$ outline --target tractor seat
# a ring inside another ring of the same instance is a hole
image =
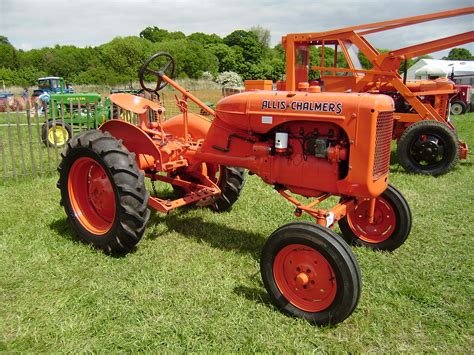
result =
[[[132,95],[124,93],[118,93],[110,95],[110,100],[116,105],[120,107],[125,110],[138,114],[142,114],[146,112],[150,109],[156,112],[161,113],[165,111],[164,107],[161,106],[157,103],[142,97]]]

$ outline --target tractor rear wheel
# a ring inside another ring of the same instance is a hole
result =
[[[339,221],[339,226],[343,237],[350,245],[364,246],[376,250],[393,251],[402,245],[406,240],[411,230],[412,220],[411,211],[407,202],[401,193],[390,184],[387,189],[376,199],[375,212],[373,224],[369,222],[370,200],[365,200],[359,203],[356,208]]]
[[[309,222],[293,222],[279,228],[268,239],[263,249],[260,265],[263,282],[273,304],[283,312],[289,315],[303,318],[312,323],[319,325],[334,325],[346,319],[354,310],[359,300],[361,288],[361,279],[359,266],[353,253],[341,237],[329,229]]]
[[[447,125],[441,122],[430,120],[423,120],[415,123],[411,125],[403,132],[398,143],[397,150],[398,159],[403,168],[409,172],[437,176],[447,173],[456,165],[459,159],[459,141],[455,132],[450,129]]]
[[[62,148],[69,140],[72,136],[72,129],[70,125],[62,120],[56,120],[54,125],[52,120],[48,120],[42,127],[42,140],[44,144],[48,147],[55,147]]]
[[[109,133],[96,130],[84,132],[73,138],[62,151],[62,161],[58,169],[60,176],[57,187],[61,190],[61,202],[72,225],[80,240],[112,254],[122,254],[131,251],[141,238],[145,230],[150,214],[147,205],[149,194],[145,187],[143,174],[137,167],[134,154],[130,153],[124,146]]]
[[[246,178],[245,169],[233,167],[229,167],[220,165],[203,163],[200,173],[205,175],[221,189],[221,195],[208,201],[201,201],[197,203],[200,206],[206,206],[216,212],[224,212],[230,210],[233,205],[238,199],[244,186]],[[171,175],[175,177],[179,176],[181,179],[197,183],[199,183],[198,179],[186,173]],[[177,196],[184,196],[187,192],[182,188],[177,186],[173,186],[174,191]]]

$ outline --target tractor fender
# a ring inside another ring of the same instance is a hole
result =
[[[129,151],[135,153],[138,158],[141,155],[145,155],[152,156],[157,161],[162,162],[161,154],[158,148],[148,134],[136,126],[121,120],[110,120],[101,125],[100,130],[104,132],[108,132],[112,134],[112,136],[123,141],[123,143]]]
[[[194,141],[200,140],[205,138],[209,130],[211,123],[208,119],[200,115],[189,112],[188,115],[188,131]],[[165,132],[179,138],[184,138],[184,128],[183,115],[179,114],[165,121],[162,125]]]

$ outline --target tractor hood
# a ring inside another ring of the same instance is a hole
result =
[[[233,95],[224,98],[217,103],[216,114],[219,119],[236,128],[257,133],[264,133],[281,124],[290,121],[309,121],[313,120],[333,122],[342,121],[352,115],[357,114],[359,109],[368,105],[378,111],[388,111],[393,110],[393,102],[391,98],[384,95],[333,93],[319,93],[276,91],[265,91],[251,91]]]

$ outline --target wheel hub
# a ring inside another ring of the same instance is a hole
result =
[[[392,207],[390,205],[383,197],[377,197],[374,214],[374,219],[372,223],[370,223],[370,201],[367,200],[360,203],[355,210],[348,214],[348,222],[353,232],[362,240],[369,243],[379,243],[388,239],[394,232],[396,225],[396,217]]]
[[[60,146],[64,145],[66,140],[67,140],[67,133],[62,130],[65,129],[61,126],[57,126],[54,128],[52,127],[50,128],[48,138],[51,144],[56,144]]]
[[[89,199],[92,204],[99,214],[105,214],[104,218],[107,218],[107,213],[106,213],[109,208],[110,198],[113,197],[113,189],[109,179],[103,169],[91,168],[90,175],[88,183],[89,189]]]
[[[416,145],[413,154],[415,158],[421,161],[429,161],[427,162],[435,161],[440,152],[440,146],[437,141],[433,138],[425,141],[420,142]]]
[[[68,178],[68,188],[69,198],[74,215],[84,228],[96,235],[102,235],[108,232],[112,227],[115,218],[116,202],[115,194],[112,183],[105,170],[96,160],[88,157],[81,157],[74,162],[71,167]]]
[[[324,256],[314,249],[301,244],[292,244],[285,247],[276,255],[274,263],[274,274],[277,285],[284,296],[295,306],[306,311],[313,312],[320,311],[329,307],[335,298],[337,287],[333,270],[331,266]]]

